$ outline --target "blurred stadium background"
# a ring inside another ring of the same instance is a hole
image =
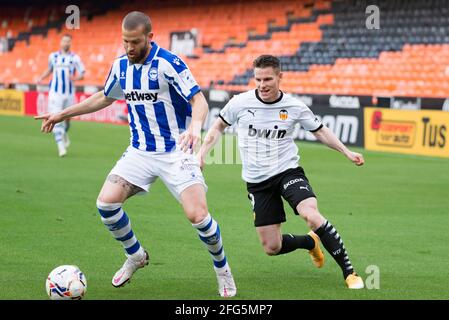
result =
[[[149,14],[153,23],[154,40],[161,46],[176,52],[186,61],[209,101],[210,111],[204,129],[208,127],[233,94],[252,88],[252,60],[259,55],[269,53],[280,57],[285,75],[280,89],[298,96],[331,128],[344,143],[365,153],[368,165],[359,172],[340,157],[310,143],[314,137],[299,128],[295,134],[304,158],[303,163],[321,200],[322,211],[337,225],[361,274],[369,264],[379,266],[382,276],[381,289],[354,293],[345,291],[336,267],[330,265],[319,274],[302,260],[289,257],[270,258],[263,255],[255,235],[238,166],[213,165],[205,173],[209,186],[209,203],[223,225],[223,232],[240,290],[242,299],[448,299],[446,235],[449,180],[449,0],[340,1],[320,0],[260,0],[76,1],[18,1],[0,6],[0,199],[2,232],[0,245],[2,284],[0,299],[45,299],[44,278],[56,264],[77,263],[91,280],[88,291],[92,298],[139,299],[209,299],[215,289],[214,280],[202,260],[207,261],[187,223],[182,224],[169,245],[161,241],[168,231],[159,221],[178,223],[182,213],[175,202],[161,203],[160,197],[170,197],[162,184],[158,184],[148,200],[135,199],[128,205],[142,242],[155,243],[155,275],[145,285],[143,272],[137,275],[135,283],[118,293],[109,285],[110,277],[122,259],[119,246],[112,242],[95,213],[95,197],[104,178],[127,144],[127,127],[97,123],[125,124],[127,116],[123,100],[96,114],[81,116],[71,132],[73,144],[70,155],[63,161],[57,157],[53,139],[39,133],[39,124],[29,117],[47,111],[47,86],[35,84],[38,77],[46,69],[49,53],[58,50],[61,36],[66,33],[73,35],[72,50],[80,56],[86,68],[85,78],[77,83],[76,99],[80,100],[101,89],[114,58],[124,53],[121,42],[120,26],[123,16],[130,11],[139,10]],[[184,278],[171,264],[177,238],[193,259],[180,260],[194,273]],[[79,29],[66,29],[66,7],[71,4],[78,5],[81,14]],[[379,28],[368,28],[373,12],[365,10],[370,4],[379,7]],[[285,230],[305,230],[305,225],[291,216]],[[189,293],[200,277],[206,292]],[[263,283],[273,285],[273,291],[262,291]],[[108,261],[102,270],[94,269],[103,259]],[[18,278],[21,282],[13,287],[11,281]],[[290,286],[295,279],[299,282],[295,289]],[[33,270],[28,270],[31,260],[35,263]],[[300,272],[295,272],[291,265],[297,265]]]
[[[46,86],[35,86],[37,78],[46,68],[49,53],[58,50],[61,36],[66,33],[73,35],[72,50],[80,55],[86,67],[85,78],[77,83],[77,99],[81,99],[102,88],[113,59],[123,53],[120,32],[120,20],[130,10],[140,10],[149,14],[153,21],[156,43],[180,55],[188,64],[211,104],[211,121],[218,110],[233,94],[253,87],[251,63],[259,54],[272,53],[280,57],[284,70],[283,90],[297,95],[319,115],[325,117],[324,122],[330,126],[345,143],[372,149],[449,157],[444,124],[448,122],[445,112],[444,120],[436,113],[422,113],[421,110],[449,110],[449,4],[447,0],[346,1],[317,0],[247,1],[135,1],[122,2],[113,0],[93,3],[86,1],[77,2],[80,13],[79,28],[70,30],[65,26],[71,12],[66,13],[67,4],[58,2],[20,1],[15,5],[2,5],[0,16],[0,86],[20,91],[1,91],[0,113],[32,115],[46,111]],[[126,108],[119,101],[113,107],[82,119],[112,122],[126,122]],[[379,10],[378,29],[367,27],[374,17],[367,7],[374,4]],[[312,136],[298,130],[298,139],[312,140]],[[413,114],[392,112],[391,109],[420,111]],[[376,106],[379,110],[365,109]]]

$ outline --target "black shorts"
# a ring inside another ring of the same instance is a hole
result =
[[[299,214],[296,209],[297,205],[306,198],[312,197],[316,197],[302,168],[298,167],[293,169],[289,169],[262,182],[258,183],[247,183],[248,197],[252,203],[254,214],[254,223],[256,227],[277,224],[287,221],[286,220],[282,197],[288,202],[297,216]]]

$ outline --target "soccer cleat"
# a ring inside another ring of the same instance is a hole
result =
[[[67,133],[64,133],[63,137],[63,141],[65,148],[68,148],[69,147],[71,142],[69,138]]]
[[[67,151],[65,147],[63,146],[65,145],[59,144],[58,145],[58,153],[59,157],[64,157],[67,153]]]
[[[145,257],[138,261],[135,261],[130,257],[126,260],[122,267],[117,271],[112,280],[112,285],[115,287],[121,287],[130,282],[130,280],[134,273],[139,269],[144,267],[149,264],[149,256],[147,251],[145,249]]]
[[[228,268],[223,272],[217,272],[218,287],[219,295],[224,298],[233,297],[237,294],[237,289],[231,272]]]
[[[309,249],[309,254],[313,263],[317,268],[321,268],[324,264],[324,255],[320,248],[320,244],[319,246],[320,241],[318,236],[312,231],[310,231],[307,235],[311,236],[314,241],[315,245],[310,251]]]
[[[348,275],[346,279],[345,280],[346,284],[349,289],[362,289],[364,288],[364,284],[363,279],[354,272],[352,274]]]

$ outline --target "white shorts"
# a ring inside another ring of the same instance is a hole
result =
[[[52,92],[50,92],[48,98],[48,110],[51,114],[59,112],[66,108],[70,106],[74,103],[74,95],[61,94]]]
[[[192,154],[185,153],[179,150],[171,152],[149,152],[138,150],[130,145],[123,154],[109,174],[116,174],[132,184],[141,188],[147,193],[152,185],[159,176],[166,186],[176,199],[180,202],[180,194],[188,187],[195,184],[201,184],[207,192],[207,187],[196,157]]]

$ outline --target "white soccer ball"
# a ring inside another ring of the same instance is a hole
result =
[[[84,275],[77,266],[73,265],[61,265],[51,271],[47,278],[46,283],[46,291],[49,296],[51,300],[79,300],[83,298],[87,290],[87,281]]]

